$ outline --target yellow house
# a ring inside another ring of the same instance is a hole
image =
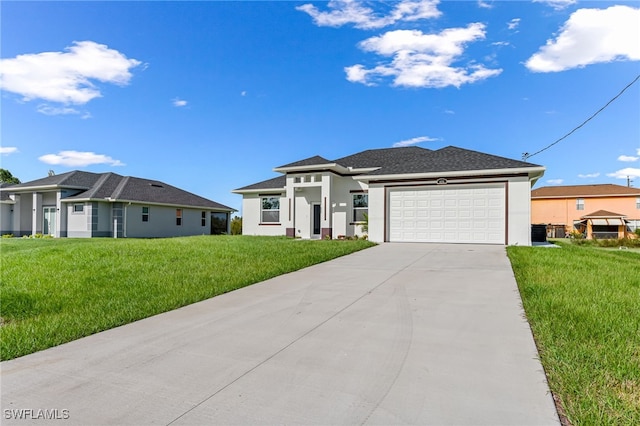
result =
[[[547,237],[564,237],[566,233],[575,231],[583,233],[588,238],[621,238],[631,235],[635,229],[640,228],[640,189],[611,184],[556,186],[543,187],[533,190],[531,194],[532,206],[532,224],[547,224]]]

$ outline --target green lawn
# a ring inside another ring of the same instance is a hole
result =
[[[204,236],[166,239],[0,239],[1,278],[0,287],[0,358],[4,360],[14,358],[205,299],[273,277],[369,247],[374,244],[366,241],[305,241],[274,237],[222,236]]]
[[[519,287],[527,317],[531,325],[551,389],[573,425],[640,425],[640,254],[631,250],[611,250],[586,246],[577,246],[561,241],[561,248],[509,247],[508,251]]]

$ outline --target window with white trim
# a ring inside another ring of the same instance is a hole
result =
[[[150,210],[151,209],[147,206],[143,206],[142,209],[142,222],[149,222]]]
[[[637,197],[636,200],[636,209],[640,209],[640,197]]]
[[[280,197],[276,196],[267,196],[261,198],[261,223],[279,223],[280,219]]]
[[[177,226],[181,226],[182,224],[182,209],[176,209],[176,224]]]
[[[201,226],[206,226],[206,213],[207,212],[203,211],[201,213]]]
[[[73,207],[73,213],[83,213],[84,208],[84,204],[74,204]]]
[[[584,210],[584,199],[582,198],[577,198],[576,201],[576,210]]]
[[[368,214],[368,194],[365,193],[361,194],[353,194],[353,222],[365,222],[365,215]]]

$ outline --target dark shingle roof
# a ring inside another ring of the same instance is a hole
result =
[[[610,196],[615,195],[619,196],[624,195],[636,196],[640,195],[640,189],[612,184],[596,184],[592,185],[553,186],[543,187],[533,190],[531,194],[532,198],[559,197],[569,197]]]
[[[401,164],[407,161],[412,161],[418,159],[434,151],[419,147],[404,147],[400,148],[394,148],[376,149],[368,150],[335,160],[335,162],[346,167],[361,168],[383,167],[395,164]]]
[[[374,175],[404,174],[461,171],[484,170],[517,168],[536,167],[541,167],[534,164],[470,150],[450,146],[434,151],[422,152],[412,156],[406,156],[395,161],[391,161],[379,169],[370,174]]]
[[[82,188],[91,188],[101,176],[101,174],[79,171],[72,171],[63,174],[50,176],[43,178],[19,184],[13,186],[12,189],[18,189],[35,187],[52,186]]]
[[[286,183],[286,175],[282,175],[277,177],[260,182],[237,189],[236,191],[249,190],[258,190],[262,189],[269,190],[273,189],[284,190]]]
[[[2,191],[0,191],[0,201],[11,201],[11,199],[8,192]],[[11,184],[4,182],[0,182],[0,188],[6,189],[7,188],[13,186],[13,184]]]
[[[31,187],[52,186],[63,187],[71,187],[86,190],[73,196],[65,198],[64,200],[85,200],[89,199],[96,200],[110,199],[112,201],[133,201],[182,206],[206,208],[225,210],[233,210],[232,208],[175,187],[159,181],[132,177],[127,177],[112,173],[104,173],[100,174],[78,171],[48,177],[12,186],[11,189],[27,190]]]
[[[365,174],[373,176],[413,174],[414,173],[431,173],[465,171],[474,171],[504,169],[538,168],[542,167],[534,164],[479,152],[450,146],[435,151],[415,146],[393,148],[373,149],[364,151],[332,161],[317,156],[279,167],[283,168],[301,166],[307,166],[336,163],[344,167],[356,169],[376,169]],[[281,177],[261,182],[241,188],[235,191],[257,189],[283,189],[285,185],[285,177]]]

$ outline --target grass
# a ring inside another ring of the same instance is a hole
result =
[[[508,247],[508,252],[520,290],[527,317],[531,325],[551,389],[572,425],[640,425],[640,253],[629,250],[611,250],[588,246],[573,245],[568,242],[559,242],[561,249],[526,247]]]
[[[374,245],[366,241],[305,241],[273,237],[226,236],[204,236],[166,239],[6,239],[0,241],[1,278],[0,287],[0,359],[6,360],[31,353],[234,290],[266,279],[338,257]]]

